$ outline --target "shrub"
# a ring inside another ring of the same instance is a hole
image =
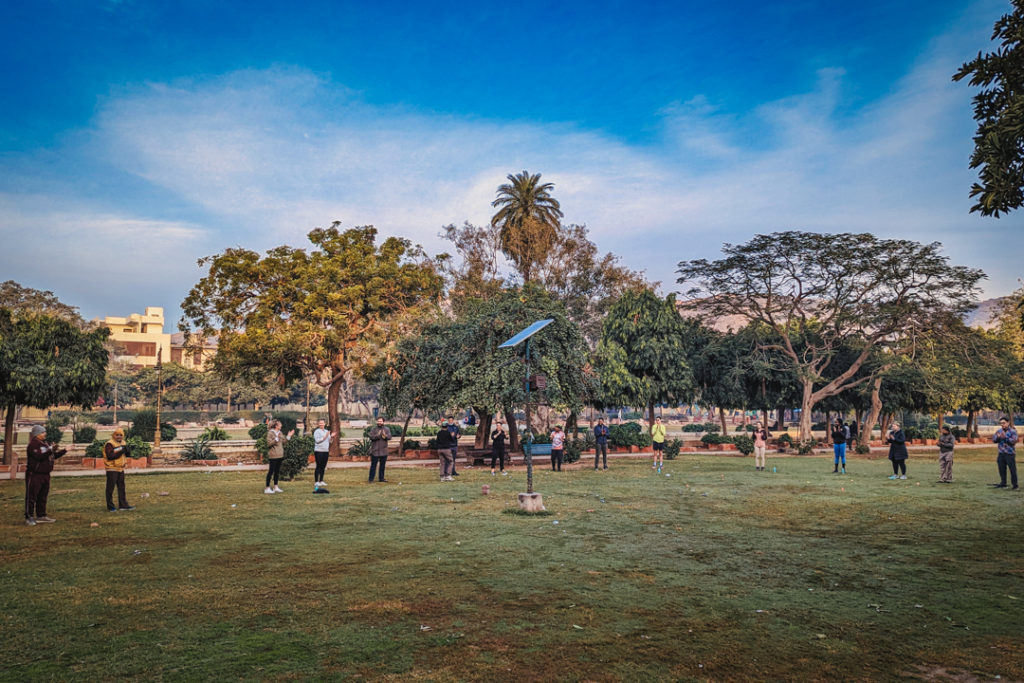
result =
[[[45,437],[47,442],[57,444],[62,440],[63,436],[61,421],[52,417],[47,420],[45,427]]]
[[[750,455],[754,449],[753,439],[751,437],[744,435],[741,435],[733,437],[733,442],[736,446],[738,451],[745,455]]]
[[[261,457],[263,462],[267,462],[269,453],[269,443],[265,434],[255,439],[255,448]]]
[[[753,432],[755,428],[753,424],[748,424],[744,425],[740,425],[736,427],[735,432]]]
[[[210,439],[204,434],[196,438],[188,441],[180,453],[183,458],[190,461],[201,460],[210,460],[217,459],[210,444]]]
[[[130,458],[146,458],[151,454],[152,446],[137,436],[126,437],[126,445],[128,446]]]
[[[708,433],[701,437],[701,442],[708,445],[734,443],[734,437],[712,433]]]
[[[363,438],[362,440],[349,447],[348,451],[348,455],[352,456],[361,457],[368,456],[370,453],[371,443],[368,438]]]
[[[160,428],[161,440],[163,442],[169,442],[175,440],[177,436],[177,429],[173,425],[166,423],[162,423]]]
[[[912,426],[904,428],[904,435],[907,440],[915,439],[919,439],[923,438],[921,429]]]
[[[803,455],[811,454],[818,443],[816,439],[812,437],[812,438],[806,441],[800,443],[797,450],[798,454]]]
[[[426,444],[426,449],[431,450],[437,450],[437,438],[429,438]]]
[[[126,438],[132,436],[137,436],[145,441],[153,441],[156,428],[156,423],[157,419],[155,410],[147,410],[136,411],[132,420],[130,429],[126,433]],[[162,432],[160,437],[163,438]]]
[[[580,439],[566,439],[563,452],[563,462],[568,464],[569,463],[577,462],[580,458],[584,449],[584,441]]]
[[[225,424],[229,424],[233,425],[239,423],[241,419],[238,415],[226,415],[221,418],[221,422]]]
[[[621,448],[626,447],[643,445],[640,435],[646,433],[641,425],[636,422],[629,422],[618,425],[612,425],[609,429],[609,442],[612,446]],[[650,442],[650,437],[647,433],[647,446]]]
[[[96,424],[103,426],[108,426],[113,425],[114,422],[112,414],[101,414],[96,417]]]
[[[208,441],[225,441],[230,439],[230,435],[224,430],[216,426],[208,426],[200,436],[200,438],[204,438]]]
[[[73,443],[90,443],[95,440],[97,431],[95,427],[87,425],[74,430],[72,438]]]
[[[315,442],[311,435],[295,436],[284,443],[284,456],[281,467],[281,475],[288,480],[292,480],[302,472],[308,466],[308,459],[314,450]]]
[[[683,444],[682,440],[676,438],[666,440],[664,451],[664,457],[671,460],[676,458],[679,454]]]
[[[926,427],[921,430],[921,438],[926,439],[939,439],[939,430],[934,427]]]
[[[794,442],[792,436],[787,432],[781,433],[777,439],[778,444],[783,447],[792,446]]]
[[[470,425],[462,428],[462,434],[467,436],[471,436],[476,434],[477,430],[477,425]]]
[[[855,452],[862,455],[870,453],[871,450],[869,445],[864,443],[859,443],[855,448]]]
[[[413,439],[406,439],[404,443],[404,450],[420,450],[420,441]]]
[[[261,438],[265,438],[269,430],[268,426],[262,423],[258,423],[248,430],[248,434],[251,439],[257,440]]]
[[[85,457],[94,458],[104,458],[104,447],[106,442],[102,440],[95,440],[85,449]]]

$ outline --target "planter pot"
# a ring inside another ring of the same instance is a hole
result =
[[[931,446],[935,446],[939,443],[937,439],[924,439],[923,441],[925,445]]]
[[[138,469],[147,467],[147,460],[144,458],[129,458],[127,461],[127,469]]]
[[[640,448],[637,446],[630,446],[629,448],[629,452],[632,453],[636,453],[640,452]]]
[[[645,453],[653,453],[653,446],[648,446],[641,448],[640,452]]]
[[[434,459],[438,457],[436,450],[425,449],[417,451],[419,459]]]
[[[711,450],[723,452],[726,451],[735,451],[736,447],[735,444],[722,443],[724,444],[711,444]]]
[[[315,462],[315,456],[313,455],[309,455],[308,458],[307,463],[310,464],[314,464]]]

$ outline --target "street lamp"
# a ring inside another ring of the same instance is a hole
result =
[[[532,324],[503,343],[497,348],[512,348],[525,340],[525,383],[526,399],[525,404],[526,426],[526,439],[524,445],[524,451],[527,467],[527,492],[518,494],[519,507],[530,512],[537,512],[545,510],[541,495],[533,491],[532,445],[533,438],[530,415],[530,393],[531,387],[530,364],[530,338],[551,323],[554,319],[545,319]],[[538,380],[534,385],[539,389],[544,388]]]
[[[157,371],[157,397],[156,420],[156,428],[154,436],[154,445],[149,455],[147,455],[147,466],[152,466],[152,458],[154,454],[161,454],[161,420],[162,398],[162,346],[158,346],[157,361],[156,367]]]

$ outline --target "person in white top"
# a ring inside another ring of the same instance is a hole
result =
[[[319,419],[317,429],[313,431],[314,445],[315,471],[314,476],[314,488],[326,487],[324,479],[329,456],[330,444],[334,434],[326,428],[326,423],[324,419]]]

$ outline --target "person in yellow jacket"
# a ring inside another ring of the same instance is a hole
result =
[[[125,440],[124,431],[119,428],[114,430],[111,438],[104,446],[104,463],[106,470],[106,502],[108,511],[113,512],[120,510],[132,510],[136,508],[128,504],[126,497],[124,472],[129,454],[129,448]],[[112,494],[116,486],[118,493],[118,507],[113,507]]]
[[[667,432],[665,426],[663,425],[660,417],[656,417],[655,422],[651,429],[654,458],[653,466],[660,475],[663,466],[664,450]]]

